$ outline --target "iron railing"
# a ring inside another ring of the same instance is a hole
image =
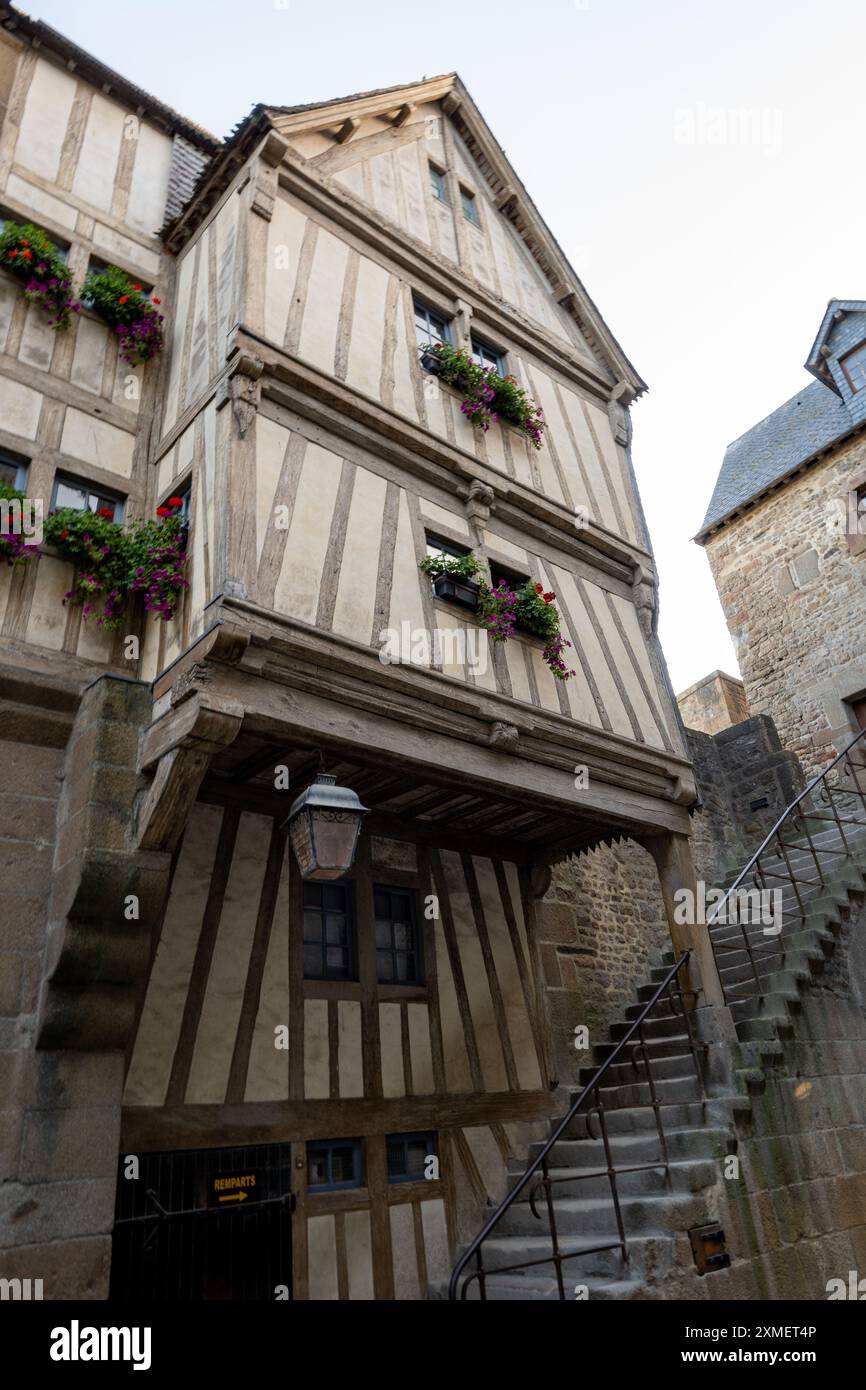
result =
[[[672,1015],[682,1014],[703,1104],[706,1100],[703,1060],[708,1045],[696,1036],[685,997],[694,1008],[699,990],[692,987],[686,974],[683,981],[677,981],[691,954],[687,950],[671,967],[632,1025],[582,1090],[543,1147],[467,1249],[454,1268],[449,1285],[449,1299],[465,1298],[474,1280],[478,1282],[480,1299],[485,1300],[487,1276],[507,1274],[545,1265],[554,1265],[559,1299],[566,1300],[563,1263],[575,1258],[575,1251],[563,1250],[557,1228],[553,1188],[559,1183],[607,1177],[618,1239],[579,1250],[579,1255],[590,1255],[610,1249],[620,1249],[624,1262],[628,1264],[628,1239],[624,1226],[617,1184],[619,1174],[662,1169],[670,1182],[670,1163],[661,1114],[661,1107],[643,1026],[665,996]],[[648,1082],[649,1106],[653,1111],[660,1147],[659,1159],[650,1162],[615,1165],[607,1127],[602,1082],[612,1066],[620,1060],[631,1064],[639,1080]],[[483,1265],[483,1247],[506,1213],[529,1186],[529,1208],[540,1221],[539,1196],[543,1199],[552,1254],[488,1270]],[[604,1156],[604,1166],[583,1171],[571,1168],[566,1178],[551,1177],[549,1155],[581,1111],[586,1117],[587,1134],[593,1139],[591,1120],[596,1115]],[[461,1277],[472,1259],[476,1267],[461,1281]],[[646,1072],[642,1077],[638,1064],[639,1057]],[[593,1102],[583,1110],[590,1096]]]
[[[740,927],[742,941],[713,942],[725,1000],[732,1003],[743,995],[730,997],[721,973],[721,961],[725,953],[746,950],[758,997],[764,997],[764,979],[758,967],[764,959],[785,953],[779,948],[787,920],[804,923],[809,903],[826,888],[825,868],[819,855],[850,854],[844,826],[866,829],[866,817],[840,813],[837,797],[845,812],[860,801],[866,813],[866,798],[861,783],[866,767],[853,763],[851,752],[859,743],[866,751],[866,727],[854,736],[826,768],[791,802],[721,900],[707,913],[707,929],[724,924]],[[748,901],[749,890],[742,886],[751,882],[761,894],[771,891],[769,881],[781,886],[782,908],[771,924],[764,923],[764,934],[773,938],[759,950],[746,928],[752,924],[753,904]],[[813,837],[814,823],[824,822],[838,830],[841,847],[823,846],[816,849]],[[804,877],[794,871],[790,855],[805,853],[813,860],[817,878]],[[834,787],[830,774],[843,763],[850,777],[849,787]],[[741,913],[742,893],[747,897],[745,914]],[[802,843],[791,843],[790,835],[799,836]],[[829,810],[816,810],[816,801]],[[786,888],[790,906],[784,907]]]

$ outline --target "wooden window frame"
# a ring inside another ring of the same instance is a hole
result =
[[[335,986],[345,986],[359,983],[358,971],[359,967],[357,933],[357,919],[354,882],[346,877],[338,880],[317,883],[311,882],[302,882],[301,893],[301,952],[303,979],[305,983]],[[324,906],[324,893],[329,888],[339,888],[345,892],[345,915],[348,927],[345,946],[348,953],[348,975],[328,974],[327,969],[327,910]],[[320,943],[307,941],[305,931],[305,916],[307,909],[305,896],[307,887],[322,889],[323,906],[320,910],[322,915],[322,937]],[[323,974],[308,974],[305,959],[306,948],[319,944],[321,949]]]
[[[318,1140],[308,1140],[306,1147],[306,1191],[312,1195],[339,1192],[357,1192],[364,1189],[364,1140],[358,1137]],[[333,1150],[342,1147],[351,1149],[353,1154],[353,1177],[351,1181],[334,1182],[330,1180],[331,1164],[330,1156]],[[325,1150],[329,1156],[329,1181],[325,1183],[310,1183],[310,1158],[311,1150]]]
[[[419,924],[418,901],[417,889],[413,886],[377,881],[374,875],[372,886],[373,894],[373,909],[374,947],[377,985],[401,989],[421,989],[425,987],[424,955],[422,930]],[[375,902],[376,894],[381,892],[403,898],[409,901],[410,913],[409,922],[412,946],[407,950],[401,950],[394,946],[393,928],[395,919],[391,916],[391,946],[380,948],[376,933],[377,920]],[[380,953],[387,951],[395,965],[400,955],[414,957],[415,971],[413,978],[404,980],[398,978],[382,979],[379,974],[379,963]]]
[[[12,451],[0,447],[0,465],[15,469],[15,477],[6,485],[22,492],[25,491],[30,464],[30,460],[21,455],[17,455]]]
[[[866,380],[860,385],[855,385],[847,364],[856,355],[863,354],[863,373],[866,379],[866,339],[839,358],[839,364],[853,394],[857,394],[866,389]]]
[[[72,488],[77,488],[96,499],[98,505],[94,507],[86,506],[79,510],[89,510],[94,515],[102,504],[110,503],[115,507],[113,519],[118,525],[123,521],[127,499],[126,495],[114,491],[62,470],[55,473],[52,485],[50,510],[58,510],[57,493],[60,484],[65,484]]]
[[[478,200],[476,194],[460,183],[459,188],[462,214],[471,225],[481,231],[481,221]],[[473,210],[471,215],[467,210],[467,203]]]
[[[389,1172],[388,1166],[391,1146],[398,1142],[404,1145],[404,1155],[406,1147],[410,1141],[425,1140],[425,1154],[432,1154],[439,1158],[438,1138],[436,1131],[419,1131],[401,1132],[385,1135],[385,1153],[386,1179],[389,1186],[417,1183],[430,1181],[422,1176],[409,1173],[393,1175]]]
[[[501,351],[487,340],[473,333],[470,340],[472,358],[481,366],[486,368],[492,365],[494,370],[503,378],[507,375],[507,354]],[[485,352],[490,357],[496,359],[494,364],[483,361]]]
[[[452,328],[453,318],[442,312],[419,296],[413,294],[413,321],[415,326],[416,342],[416,347],[419,353],[424,349],[427,344],[435,344],[440,341],[449,346],[453,346],[453,335]],[[419,325],[417,321],[419,313],[426,316],[428,329],[432,327],[430,320],[435,319],[442,324],[443,331],[441,335],[429,331],[425,342],[421,341],[419,335]]]
[[[447,170],[440,168],[433,160],[428,160],[428,168],[431,176],[430,181],[431,196],[438,202],[446,206],[452,206],[448,196],[447,179]]]

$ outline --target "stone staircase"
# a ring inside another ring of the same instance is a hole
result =
[[[805,994],[831,961],[842,922],[863,898],[866,881],[866,826],[844,829],[845,845],[837,827],[806,819],[798,836],[785,827],[786,858],[761,857],[766,886],[783,888],[783,911],[798,914],[786,919],[780,936],[768,936],[760,925],[745,928],[756,959],[761,992],[738,924],[725,922],[709,927],[739,1042],[723,1044],[725,1076],[703,1095],[682,1014],[663,997],[642,1026],[671,1167],[640,1167],[661,1160],[660,1140],[649,1086],[626,1054],[610,1068],[600,1088],[629,1258],[623,1256],[598,1122],[580,1111],[549,1155],[556,1221],[566,1298],[613,1299],[654,1298],[667,1277],[689,1275],[692,1259],[686,1233],[691,1227],[718,1219],[717,1202],[722,1177],[720,1160],[737,1150],[737,1121],[748,1121],[753,1095],[762,1089],[765,1066],[778,1064]],[[533,1214],[528,1187],[504,1214],[483,1247],[487,1300],[559,1300],[561,1294],[552,1263],[526,1268],[524,1262],[548,1260],[552,1249],[543,1190],[537,1192],[538,1215]],[[609,1041],[593,1049],[594,1066],[583,1068],[567,1099],[571,1105],[652,997],[675,961],[671,953],[609,1032]],[[791,883],[770,877],[774,872],[817,881],[816,863],[805,833],[809,832],[826,882],[800,888],[801,904]],[[469,1282],[466,1298],[479,1299],[478,1281]],[[544,1145],[531,1145],[528,1160],[538,1157]],[[515,1183],[525,1170],[521,1167],[510,1174]],[[448,1296],[443,1288],[431,1296]]]

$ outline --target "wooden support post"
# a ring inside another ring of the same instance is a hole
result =
[[[701,1003],[724,1012],[731,1026],[721,1029],[724,1034],[734,1036],[733,1023],[728,1012],[707,926],[693,921],[698,900],[696,876],[688,837],[673,832],[644,836],[641,841],[653,857],[656,864],[667,918],[674,950],[679,956],[685,949],[692,952],[687,970],[690,980],[681,982],[683,989],[701,987]],[[690,894],[690,910],[684,911],[676,896],[684,890]],[[693,919],[687,922],[678,921],[677,916]]]

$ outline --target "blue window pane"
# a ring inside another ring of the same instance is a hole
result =
[[[438,200],[444,203],[448,202],[446,179],[444,173],[431,164],[429,166],[432,195]]]
[[[467,219],[476,226],[480,225],[477,203],[474,195],[467,190],[461,188],[461,204],[463,212]]]
[[[473,360],[480,366],[494,370],[501,376],[506,376],[505,360],[502,354],[479,339],[472,337],[471,344]]]

